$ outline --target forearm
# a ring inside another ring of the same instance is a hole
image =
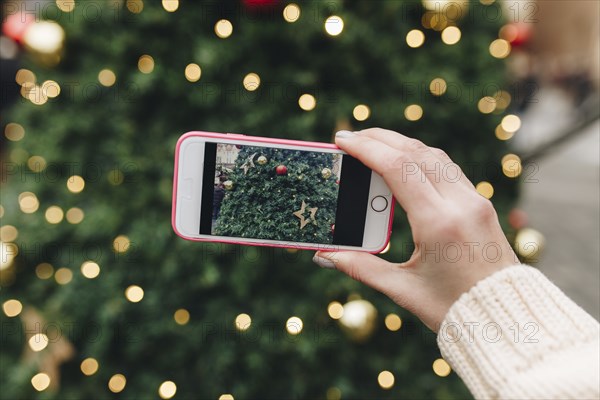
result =
[[[599,323],[569,299],[538,270],[525,266],[513,266],[502,270],[481,281],[453,305],[442,323],[438,336],[438,343],[444,357],[465,382],[476,398],[600,398],[599,343]]]

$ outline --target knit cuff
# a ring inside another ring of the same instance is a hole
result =
[[[497,272],[478,283],[453,304],[441,325],[437,340],[443,356],[465,382],[476,398],[549,398],[598,397],[598,357],[599,325],[595,320],[567,297],[538,270],[528,266],[516,265]],[[558,369],[560,379],[551,379]]]

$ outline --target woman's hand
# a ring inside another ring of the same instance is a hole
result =
[[[398,304],[416,315],[432,330],[437,331],[444,317],[453,303],[480,280],[505,267],[519,263],[499,224],[496,213],[490,201],[478,194],[473,185],[462,172],[442,150],[429,147],[419,141],[388,130],[374,128],[358,132],[341,131],[336,134],[336,144],[345,151],[382,176],[407,215],[412,231],[415,249],[410,259],[403,263],[391,263],[366,252],[318,252],[313,259],[321,267],[335,268],[387,295]]]

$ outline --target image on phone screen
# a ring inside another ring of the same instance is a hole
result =
[[[200,234],[233,237],[295,242],[362,246],[371,174],[369,169],[352,157],[337,153],[221,143],[206,142],[204,162]]]

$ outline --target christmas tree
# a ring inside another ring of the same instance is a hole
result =
[[[339,172],[339,156],[329,153],[320,153],[281,149],[245,146],[239,151],[233,172],[221,178],[227,191],[222,202],[214,234],[226,236],[258,238],[275,240],[317,243],[332,243],[336,211],[339,176],[333,174],[334,164]]]
[[[515,180],[521,169],[502,170],[506,142],[518,128],[518,118],[505,115],[509,102],[502,59],[510,53],[510,44],[497,36],[502,23],[502,7],[492,0],[473,2],[330,1],[324,2],[243,1],[195,2],[133,0],[89,2],[58,0],[37,9],[39,19],[53,20],[65,33],[64,48],[42,58],[30,53],[16,77],[22,98],[3,115],[2,253],[0,300],[3,306],[0,364],[1,399],[34,398],[135,398],[270,399],[293,398],[464,398],[468,391],[440,357],[434,334],[388,298],[333,271],[324,271],[311,264],[312,252],[188,242],[176,237],[170,225],[174,146],[180,135],[192,129],[328,142],[336,130],[381,126],[405,133],[444,150],[465,169],[482,194],[493,199],[502,221],[516,196]],[[289,159],[287,175],[280,180],[311,198],[297,172],[300,168],[305,181],[322,179],[329,162],[302,163]],[[258,155],[254,167],[243,177],[238,164],[232,170],[233,191],[220,212],[225,219],[233,208],[252,210],[237,193],[260,177]],[[398,211],[387,259],[402,261],[410,256],[411,233],[405,215]],[[327,237],[329,216],[316,213],[317,226],[310,222],[303,230]],[[285,203],[292,229],[298,230],[299,220],[291,216],[302,204]],[[266,153],[265,177],[284,161]],[[333,175],[319,193],[325,198],[335,192]],[[4,12],[23,13],[31,10],[17,7]],[[260,229],[280,229],[263,223]]]

